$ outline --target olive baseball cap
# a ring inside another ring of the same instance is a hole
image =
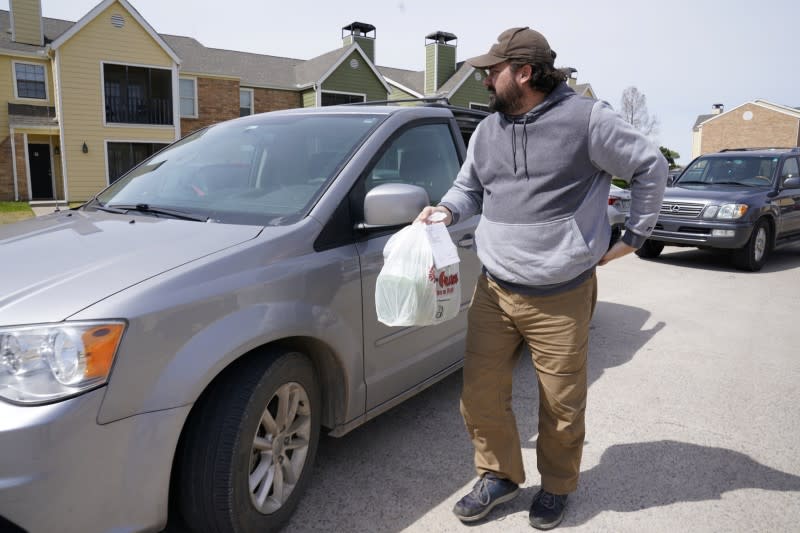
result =
[[[476,68],[489,68],[504,61],[515,60],[524,61],[530,63],[544,63],[552,65],[556,56],[545,37],[540,33],[527,27],[515,27],[504,31],[498,36],[497,41],[486,54],[468,59],[467,63]]]

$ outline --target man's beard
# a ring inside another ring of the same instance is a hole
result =
[[[498,111],[502,113],[511,115],[518,114],[521,104],[523,93],[521,89],[515,85],[510,85],[505,91],[504,95],[498,94],[493,86],[489,89],[490,93],[488,107],[490,112]]]

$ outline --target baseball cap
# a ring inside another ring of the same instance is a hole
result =
[[[467,63],[476,68],[489,68],[504,61],[513,60],[519,60],[531,63],[546,63],[552,65],[556,56],[545,37],[540,33],[527,27],[515,27],[504,31],[498,36],[497,41],[490,49],[487,54],[467,59]]]

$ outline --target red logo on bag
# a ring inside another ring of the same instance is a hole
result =
[[[444,270],[440,272],[438,278],[436,275],[436,271],[435,267],[431,267],[428,276],[428,280],[432,282],[442,288],[446,288],[454,285],[458,283],[459,281],[458,273],[449,274],[451,275],[446,274]]]

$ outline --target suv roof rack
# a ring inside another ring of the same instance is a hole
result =
[[[781,150],[796,151],[800,151],[800,147],[742,147],[740,148],[726,148],[718,151],[721,153],[723,152],[740,151],[760,151]]]
[[[465,131],[472,133],[480,121],[490,114],[488,111],[468,108],[451,104],[448,98],[443,96],[434,96],[432,97],[409,98],[388,100],[378,100],[359,102],[355,102],[339,105],[352,106],[382,105],[415,104],[428,107],[440,107],[448,109],[452,112],[460,128]]]

